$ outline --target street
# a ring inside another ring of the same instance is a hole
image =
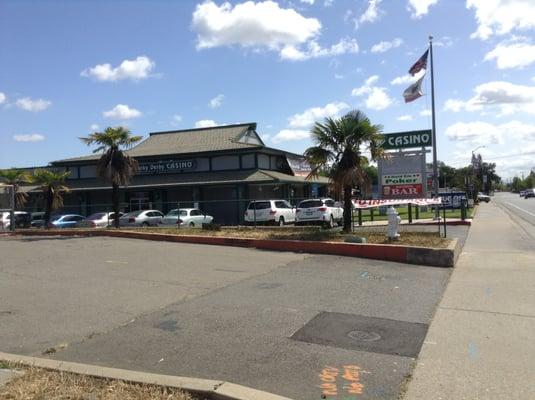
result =
[[[508,213],[511,218],[515,220],[535,241],[535,198],[530,198],[526,199],[515,193],[505,192],[499,193],[492,197],[492,200]]]

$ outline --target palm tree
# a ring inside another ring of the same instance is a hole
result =
[[[346,233],[350,232],[352,212],[351,196],[352,188],[356,185],[366,183],[366,174],[364,169],[368,164],[368,158],[363,155],[363,151],[369,150],[372,161],[384,156],[384,152],[381,146],[383,139],[381,125],[374,125],[363,112],[355,110],[338,119],[326,118],[323,123],[316,122],[311,131],[311,135],[315,146],[308,148],[304,153],[312,167],[309,177],[317,176],[322,169],[330,169],[329,177],[333,191],[338,194],[343,193],[344,204],[343,229]]]
[[[29,181],[29,175],[25,171],[16,169],[9,169],[5,170],[0,170],[0,178],[8,185],[12,185],[14,189],[15,193],[15,208],[23,208],[26,203],[28,199],[27,193],[23,192],[19,192],[20,185],[24,183]]]
[[[45,222],[45,228],[48,228],[50,220],[51,212],[62,207],[63,207],[63,193],[68,192],[69,188],[65,184],[66,178],[70,175],[70,171],[59,172],[43,169],[38,169],[33,172],[33,176],[31,177],[31,181],[39,186],[39,189],[42,190],[45,202],[45,214],[44,218]]]
[[[87,137],[80,138],[85,144],[90,145],[95,144],[99,146],[93,152],[104,152],[97,164],[97,175],[112,183],[112,200],[114,213],[114,227],[119,228],[119,219],[115,217],[119,215],[119,185],[127,185],[137,169],[138,165],[137,161],[133,158],[128,156],[123,150],[131,147],[143,138],[140,136],[133,136],[129,130],[123,127],[108,127],[102,132],[96,132],[92,133]]]

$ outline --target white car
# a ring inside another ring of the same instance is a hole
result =
[[[313,224],[322,224],[331,228],[335,226],[335,224],[341,224],[343,221],[343,209],[337,201],[336,203],[333,199],[327,198],[322,198],[318,199],[310,199],[301,201],[298,206],[296,212],[296,225]]]
[[[491,197],[487,195],[480,192],[479,192],[477,196],[478,201],[483,202],[483,201],[487,203],[491,200]]]
[[[18,228],[30,228],[30,223],[31,217],[29,213],[21,211],[14,211],[15,220],[16,222],[15,226]],[[0,212],[0,230],[9,230],[11,225],[10,212]]]
[[[198,227],[202,227],[203,224],[209,224],[213,222],[213,217],[204,213],[200,210],[195,208],[183,208],[179,209],[173,209],[162,219],[161,224],[163,226],[188,227],[194,228]]]
[[[139,226],[143,227],[154,226],[158,226],[163,218],[164,216],[160,211],[156,210],[140,210],[128,213],[122,216],[119,220],[120,226],[132,227]]]
[[[78,227],[85,227],[98,228],[112,226],[114,225],[114,212],[98,212],[89,216],[86,220],[82,221],[77,224]],[[120,212],[119,214],[119,218],[125,214]]]
[[[294,223],[296,219],[296,215],[295,208],[290,205],[286,200],[259,200],[250,202],[244,214],[244,220],[246,224],[277,224],[280,226],[290,223]]]

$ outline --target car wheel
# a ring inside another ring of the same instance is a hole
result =
[[[195,226],[195,223],[194,222],[190,222],[189,226],[192,228],[196,227]]]
[[[285,225],[285,221],[283,216],[282,215],[279,219],[278,223],[279,227],[280,225],[281,227]]]
[[[148,222],[144,222],[140,225],[143,227],[149,227],[149,223]]]
[[[335,225],[333,216],[331,215],[329,220],[327,224],[326,223],[327,228],[331,229],[334,228]]]

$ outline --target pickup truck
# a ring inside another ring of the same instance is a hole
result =
[[[343,209],[337,201],[336,203],[333,199],[327,198],[320,198],[318,199],[308,199],[300,202],[296,210],[296,225],[315,224],[327,225],[330,229],[336,225],[334,224],[341,224],[343,220]]]

